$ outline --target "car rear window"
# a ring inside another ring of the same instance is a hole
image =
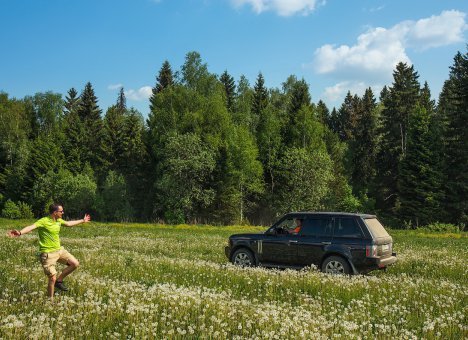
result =
[[[375,218],[369,218],[364,220],[368,228],[374,238],[377,238],[388,237],[389,235],[380,222]]]
[[[337,218],[336,221],[334,232],[334,237],[357,238],[363,237],[362,236],[362,232],[359,226],[356,222],[354,218]]]

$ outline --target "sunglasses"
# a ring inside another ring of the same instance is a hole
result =
[[[56,212],[60,213],[64,213],[64,210],[57,210]]]

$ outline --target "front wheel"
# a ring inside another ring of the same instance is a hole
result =
[[[255,265],[255,260],[253,254],[248,250],[244,248],[243,248],[236,250],[232,256],[232,263],[239,266],[246,267],[250,267]]]
[[[322,272],[332,274],[350,274],[350,267],[348,263],[344,258],[336,256],[330,256],[323,262],[322,267]]]

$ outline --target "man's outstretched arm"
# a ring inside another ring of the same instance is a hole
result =
[[[26,234],[37,228],[37,227],[34,223],[33,225],[27,226],[20,230],[12,230],[8,231],[8,236],[11,237],[18,237],[24,234]]]
[[[91,219],[91,218],[89,214],[85,214],[84,218],[79,220],[70,221],[66,221],[65,224],[65,226],[70,227],[84,223],[88,223]]]

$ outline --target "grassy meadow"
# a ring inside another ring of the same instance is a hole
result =
[[[227,237],[232,233],[261,231],[266,228],[252,227],[169,226],[144,224],[107,224],[94,222],[87,225],[62,229],[61,242],[80,261],[81,267],[64,281],[72,290],[57,295],[53,304],[45,297],[46,280],[37,258],[37,232],[14,239],[5,237],[7,229],[24,227],[33,221],[0,220],[0,339],[23,338],[45,339],[49,338],[140,339],[183,338],[277,339],[292,338],[317,339],[468,339],[468,233],[450,234],[392,230],[399,262],[386,272],[380,271],[364,276],[345,277],[325,275],[314,269],[297,270],[277,270],[257,268],[238,268],[229,264],[224,254]]]

